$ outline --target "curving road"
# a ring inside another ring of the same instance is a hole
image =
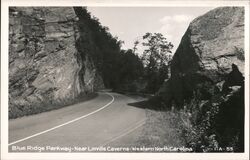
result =
[[[91,100],[52,111],[20,118],[9,121],[9,152],[38,152],[39,150],[43,152],[69,152],[67,149],[71,148],[70,152],[85,152],[94,151],[96,150],[85,150],[85,147],[96,147],[103,148],[100,146],[124,147],[135,146],[146,119],[145,113],[144,109],[137,108],[132,106],[129,106],[128,103],[132,103],[142,99],[136,99],[116,93],[99,92],[97,97]],[[74,147],[81,147],[77,149]]]

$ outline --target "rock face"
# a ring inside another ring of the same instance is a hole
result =
[[[164,100],[168,103],[173,100],[178,105],[182,106],[185,100],[192,98],[193,94],[197,94],[197,88],[201,93],[202,99],[207,99],[215,94],[213,90],[215,86],[218,90],[222,90],[223,86],[228,85],[238,85],[242,83],[244,74],[244,8],[238,7],[224,7],[215,9],[193,20],[184,35],[171,63],[171,78],[158,93],[166,97]],[[231,73],[231,82],[226,82],[228,78],[229,73]],[[216,85],[210,89],[211,86]]]
[[[42,111],[47,110],[45,106],[49,106],[64,104],[74,99],[80,95],[90,93],[103,86],[102,78],[100,77],[92,60],[88,54],[83,54],[79,50],[82,46],[77,42],[83,33],[80,33],[78,23],[79,18],[77,16],[73,8],[65,7],[48,7],[44,8],[40,7],[11,7],[9,11],[9,117],[13,118]]]
[[[165,104],[165,106],[174,106],[179,109],[184,108],[188,110],[190,118],[189,119],[192,123],[196,132],[192,132],[187,136],[192,140],[187,140],[187,146],[192,148],[196,151],[214,151],[214,149],[220,147],[224,148],[231,146],[235,152],[244,152],[244,61],[244,8],[238,7],[224,7],[222,8],[217,8],[193,20],[184,35],[171,63],[171,77],[158,92],[158,96]]]

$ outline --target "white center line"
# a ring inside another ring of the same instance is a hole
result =
[[[32,138],[43,134],[56,129],[64,126],[77,121],[87,117],[96,113],[102,110],[107,107],[111,104],[113,103],[114,99],[113,95],[112,95],[108,93],[105,93],[113,98],[112,99],[109,103],[108,103],[102,107],[92,112],[82,116],[74,119],[62,124],[46,130],[35,134],[19,140],[9,143],[8,146],[24,141]]]

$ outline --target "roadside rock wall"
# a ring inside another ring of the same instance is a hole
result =
[[[82,46],[76,43],[80,37],[78,22],[79,19],[75,13],[73,8],[69,7],[10,7],[9,14],[9,117],[13,118],[48,110],[53,106],[59,106],[72,101],[81,94],[91,93],[99,87],[103,87],[102,79],[99,75],[91,59],[87,54],[83,55],[79,50]]]

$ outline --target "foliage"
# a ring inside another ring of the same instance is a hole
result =
[[[144,61],[145,69],[145,75],[144,75],[147,82],[147,86],[146,91],[151,93],[155,93],[160,87],[164,81],[165,79],[169,78],[169,64],[172,57],[171,51],[173,47],[173,46],[170,41],[169,43],[167,40],[161,33],[146,33],[143,37],[143,41],[142,43],[145,48],[146,46],[146,48],[143,53],[142,58],[143,63]]]
[[[143,69],[143,65],[138,56],[134,54],[134,52],[130,49],[128,50],[122,50],[118,61],[120,62],[118,66],[118,75],[119,79],[118,80],[119,84],[117,87],[124,85],[123,87],[127,88],[128,91],[135,90],[136,92],[136,86],[135,81],[137,81],[142,78],[144,67]]]
[[[244,49],[236,47],[234,47],[235,49],[235,53],[237,57],[239,60],[244,61],[245,59],[245,58],[244,54],[245,56]]]
[[[133,48],[128,50],[121,50],[122,41],[118,40],[118,38],[111,35],[108,28],[101,25],[101,24],[97,18],[90,15],[86,8],[78,7],[74,7],[75,11],[79,18],[79,28],[81,36],[77,41],[78,50],[81,54],[83,60],[86,55],[90,55],[102,76],[104,84],[107,88],[111,88],[117,90],[131,90],[138,91],[138,90],[151,93],[155,93],[159,88],[166,78],[168,78],[169,62],[172,57],[171,50],[173,46],[162,34],[158,33],[146,33],[143,37],[143,44],[146,48],[143,54],[141,59],[137,52],[140,41],[135,41]],[[145,89],[145,85],[139,85],[142,84],[147,84]],[[140,87],[144,86],[144,90]]]
[[[91,17],[86,8],[79,7],[75,7],[75,10],[78,15],[79,19],[80,27],[80,33],[82,34],[81,38],[78,42],[80,47],[78,50],[82,53],[82,57],[84,57],[86,52],[91,56],[98,70],[101,74],[104,81],[104,85],[108,88],[124,90],[134,90],[136,85],[136,81],[140,79],[143,74],[143,70],[144,70],[141,59],[135,54],[137,42],[132,50],[121,50],[121,46],[123,42],[112,36],[108,28],[101,25],[97,17]]]
[[[144,42],[142,43],[143,45],[144,46],[148,48],[144,50],[142,58],[148,68],[154,68],[154,67],[159,69],[161,66],[169,64],[168,63],[172,57],[171,50],[173,47],[172,43],[167,41],[165,37],[160,33],[146,33],[143,37]]]
[[[171,120],[173,125],[174,125],[181,130],[183,139],[184,139],[187,146],[192,148],[196,152],[242,152],[244,149],[244,117],[241,116],[244,109],[244,102],[243,89],[238,90],[238,91],[231,95],[228,94],[227,96],[219,95],[208,100],[201,100],[196,96],[189,102],[184,105],[184,109],[179,111],[175,112],[175,118]],[[234,117],[234,119],[231,118]]]
[[[140,42],[137,40],[134,42],[133,52],[136,54],[136,51],[139,49],[137,48]]]

